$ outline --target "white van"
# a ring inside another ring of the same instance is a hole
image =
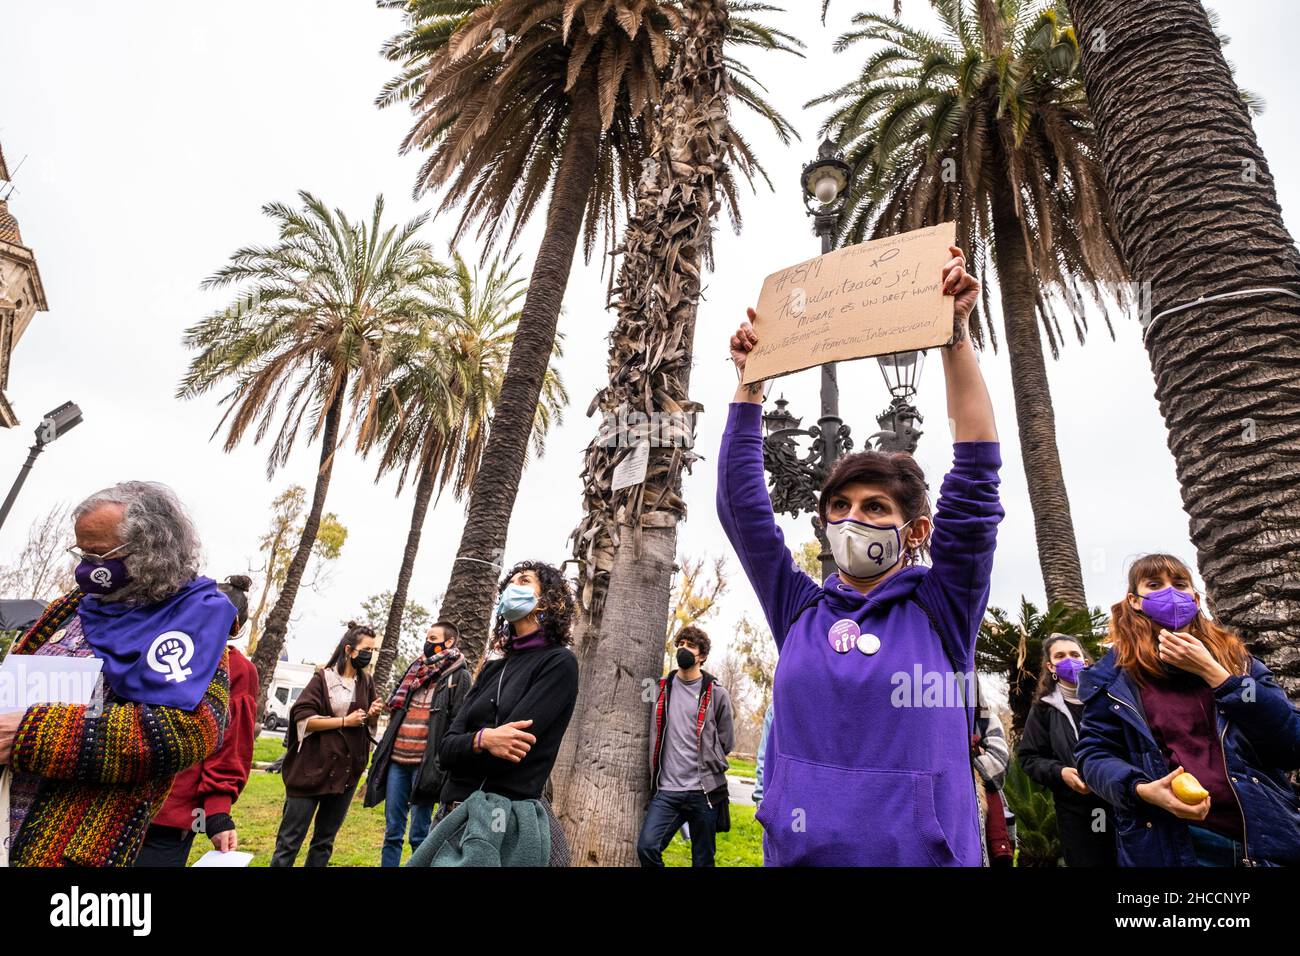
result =
[[[290,710],[313,675],[316,669],[314,664],[295,664],[282,661],[277,663],[272,683],[267,695],[267,703],[262,726],[267,730],[274,731],[288,728]]]

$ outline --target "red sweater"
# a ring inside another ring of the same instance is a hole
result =
[[[232,646],[230,650],[230,696],[227,728],[220,747],[213,755],[189,767],[175,777],[170,795],[162,809],[152,820],[153,824],[189,830],[195,823],[194,810],[201,808],[205,815],[228,814],[247,781],[251,771],[255,723],[255,706],[259,683],[256,669],[246,656]]]

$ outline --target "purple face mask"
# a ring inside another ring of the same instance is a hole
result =
[[[129,582],[130,576],[123,561],[119,559],[109,558],[98,564],[84,560],[77,565],[74,576],[79,587],[85,594],[109,594],[121,588]]]
[[[1152,620],[1170,630],[1177,631],[1187,626],[1197,615],[1199,610],[1195,598],[1191,595],[1171,586],[1149,593],[1141,597],[1141,610]]]
[[[1055,664],[1055,673],[1059,679],[1073,685],[1078,683],[1078,677],[1085,665],[1082,660],[1075,658],[1065,658]]]

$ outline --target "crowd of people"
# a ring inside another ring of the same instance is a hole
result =
[[[955,246],[941,281],[955,301],[955,341],[942,350],[954,459],[932,510],[925,475],[911,455],[864,451],[840,458],[819,494],[818,514],[838,570],[819,583],[800,569],[784,542],[765,483],[761,436],[762,386],[741,385],[730,408],[718,460],[718,516],[762,607],[779,656],[756,758],[755,800],[766,865],[1010,866],[1016,851],[1002,792],[1011,752],[1006,731],[976,680],[948,682],[959,694],[921,703],[896,693],[899,675],[973,675],[976,637],[987,606],[999,521],[999,447],[993,409],[966,327],[979,287]],[[184,866],[200,833],[220,852],[239,848],[236,802],[251,772],[259,676],[233,642],[247,622],[249,579],[237,574],[220,583],[200,574],[199,536],[175,493],[156,483],[131,481],[96,493],[73,510],[77,588],[51,604],[11,654],[97,658],[103,667],[101,698],[90,704],[44,703],[0,719],[0,863],[15,866]],[[1068,866],[1243,866],[1300,864],[1300,808],[1291,774],[1300,766],[1300,713],[1241,640],[1206,615],[1186,564],[1154,553],[1132,563],[1123,597],[1112,607],[1104,657],[1093,662],[1079,637],[1057,633],[1044,643],[1041,681],[1015,754],[1026,774],[1050,791]],[[567,866],[568,844],[550,804],[549,780],[579,695],[579,666],[571,649],[575,602],[570,582],[552,565],[526,560],[504,574],[486,655],[467,660],[456,625],[440,620],[390,694],[377,687],[369,669],[378,644],[373,627],[353,621],[291,708],[282,769],[285,799],[270,866],[293,866],[310,831],[306,866],[326,866],[364,776],[363,805],[386,807],[380,865],[397,867],[409,842],[409,866]],[[713,646],[706,632],[692,625],[675,635],[675,663],[647,702],[647,803],[635,850],[642,866],[656,867],[677,832],[689,834],[693,866],[713,866],[717,834],[730,828],[727,771],[736,725],[729,690],[705,668]],[[748,321],[730,338],[731,357],[741,373],[757,338]]]

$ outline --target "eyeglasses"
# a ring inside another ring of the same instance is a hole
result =
[[[112,556],[123,549],[126,545],[120,545],[101,555],[88,552],[74,545],[67,548],[66,552],[80,560],[84,560],[97,565],[102,564]]]

